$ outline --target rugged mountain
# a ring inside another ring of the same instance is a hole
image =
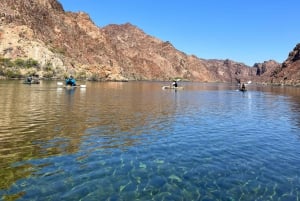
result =
[[[171,43],[167,41],[165,42],[146,34],[141,30],[130,24],[126,24],[122,25],[108,25],[102,29],[106,35],[106,38],[109,38],[109,43],[113,50],[117,54],[117,58],[123,58],[118,63],[122,68],[124,76],[130,79],[167,80],[173,77],[181,77],[188,80],[208,81],[206,82],[215,81],[225,82],[242,78],[251,74],[249,68],[243,64],[228,60],[224,61],[218,60],[208,60],[200,59],[195,56],[187,55],[184,53],[175,49]]]
[[[258,70],[255,76],[251,79],[257,82],[262,83],[263,83],[279,85],[287,85],[300,86],[300,44],[297,44],[293,51],[289,53],[288,57],[282,64],[272,60],[266,61],[263,63],[257,63],[252,67]]]
[[[20,58],[24,60],[30,58],[38,62],[36,68],[21,69],[20,74],[36,73],[46,77],[62,77],[68,74],[74,74],[78,77],[89,77],[93,79],[106,80],[168,80],[175,77],[181,77],[188,80],[211,81],[232,81],[243,75],[243,72],[249,70],[247,66],[230,61],[209,61],[188,55],[175,49],[171,43],[167,41],[165,42],[146,34],[138,28],[130,24],[118,25],[111,25],[101,28],[96,26],[91,20],[87,14],[81,12],[77,13],[65,12],[61,4],[55,0],[32,0],[20,1],[2,0],[0,3],[1,23],[0,38],[1,42],[0,44],[1,58],[10,59],[13,61]],[[5,74],[5,70],[2,64],[2,73]],[[15,66],[13,62],[10,66]]]
[[[300,87],[300,43],[296,45],[296,46],[289,54],[287,59],[282,63],[280,67],[275,70],[272,76],[271,82],[274,83],[278,83],[286,85],[299,85]]]
[[[55,0],[31,0],[19,1],[1,0],[0,7],[2,15],[1,34],[1,42],[0,47],[2,51],[2,57],[15,59],[18,58],[31,58],[38,61],[40,65],[40,69],[36,69],[40,75],[50,74],[50,76],[61,76],[69,74],[75,74],[78,76],[85,76],[86,72],[93,75],[113,79],[122,79],[120,70],[116,65],[113,69],[107,64],[110,58],[114,57],[113,53],[106,44],[105,37],[101,30],[93,24],[88,15],[81,13],[65,13],[60,3]],[[113,78],[109,75],[116,76]]]
[[[29,74],[38,74],[43,77],[56,78],[61,78],[67,75],[72,74],[78,77],[96,80],[169,80],[175,77],[179,77],[187,80],[211,82],[231,82],[253,80],[270,80],[269,71],[273,71],[265,64],[258,64],[252,68],[243,64],[229,60],[205,60],[192,55],[188,55],[176,49],[170,42],[161,40],[147,34],[137,27],[129,23],[121,25],[109,25],[105,27],[97,27],[86,13],[80,12],[76,13],[70,12],[65,12],[61,4],[56,0],[26,0],[22,1],[0,0],[0,75],[19,77]],[[280,76],[274,73],[270,76]]]
[[[253,77],[252,80],[261,83],[270,83],[275,73],[276,72],[280,69],[281,65],[281,64],[273,60],[269,60],[262,63],[258,63],[254,64],[253,68],[257,69],[256,70],[256,76]]]

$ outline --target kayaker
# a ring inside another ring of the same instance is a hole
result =
[[[242,83],[240,89],[241,91],[245,91],[246,89],[245,85],[246,84]]]
[[[26,83],[31,83],[32,81],[32,76],[28,76],[30,77],[27,77],[26,81],[28,82]]]
[[[69,86],[67,85],[72,86],[76,86],[76,81],[72,75],[70,77],[66,79],[66,86]]]
[[[175,79],[172,84],[173,87],[178,87],[177,81]]]
[[[243,82],[242,87],[242,89],[245,90],[245,84]]]

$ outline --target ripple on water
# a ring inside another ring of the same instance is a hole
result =
[[[299,179],[299,127],[295,121],[300,116],[296,113],[298,105],[286,97],[258,91],[249,91],[243,94],[230,90],[186,90],[176,93],[157,90],[138,91],[137,96],[130,94],[131,88],[125,87],[126,93],[121,90],[113,88],[106,90],[102,88],[105,84],[101,82],[99,90],[73,91],[55,90],[34,92],[37,101],[13,113],[3,107],[5,119],[1,119],[0,142],[0,160],[4,175],[5,181],[0,183],[6,190],[0,190],[0,197],[7,195],[18,195],[21,200],[31,200],[37,197],[46,200],[175,200],[296,200],[300,198],[298,193]],[[21,96],[28,102],[31,98]],[[34,88],[25,88],[30,91]]]

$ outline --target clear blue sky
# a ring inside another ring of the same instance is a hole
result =
[[[251,66],[255,63],[266,61],[272,59],[278,62],[282,62],[288,57],[288,53],[300,42],[300,17],[299,13],[300,5],[300,0],[179,0],[96,0],[92,1],[78,0],[59,0],[62,4],[65,10],[75,12],[82,11],[88,13],[97,26],[103,27],[109,24],[123,24],[128,22],[143,30],[147,34],[153,36],[164,41],[170,41],[175,47],[175,48],[188,54],[193,54],[200,58],[207,59],[231,59],[235,61],[244,63]]]

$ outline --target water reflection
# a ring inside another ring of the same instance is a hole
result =
[[[1,99],[0,104],[1,117],[0,144],[0,168],[7,170],[0,173],[1,178],[10,178],[0,182],[0,189],[7,189],[14,181],[22,177],[22,166],[15,167],[11,165],[19,161],[35,158],[41,158],[68,152],[75,152],[78,148],[80,141],[79,139],[74,139],[72,135],[76,136],[85,130],[85,125],[73,123],[81,120],[84,121],[84,116],[75,112],[70,103],[73,101],[67,91],[62,95],[61,91],[57,90],[53,84],[45,82],[40,85],[23,85],[16,81],[4,81],[0,86]],[[71,139],[67,143],[63,142],[54,142],[57,138],[62,139]],[[29,169],[25,166],[24,173]],[[66,145],[61,147],[61,143]],[[11,173],[15,176],[10,177]]]
[[[167,100],[158,93],[156,94],[148,93],[154,89],[149,85],[144,85],[134,84],[123,90],[123,83],[100,83],[92,85],[84,90],[77,88],[71,89],[57,88],[54,83],[44,81],[39,85],[32,86],[28,85],[23,85],[15,81],[4,81],[1,85],[1,98],[0,103],[1,119],[0,144],[1,142],[0,155],[0,167],[8,170],[1,173],[0,177],[5,178],[12,172],[15,176],[0,183],[0,189],[7,189],[14,181],[19,179],[17,172],[22,166],[15,168],[10,165],[25,159],[41,158],[69,153],[77,152],[83,139],[91,135],[103,136],[109,137],[110,142],[103,145],[103,148],[112,147],[118,147],[123,148],[138,143],[134,136],[135,135],[147,134],[151,129],[149,123],[160,120],[160,115],[170,115],[171,111],[167,111],[165,104],[171,104],[172,99]],[[117,141],[121,137],[125,140],[121,144]],[[161,98],[161,102],[156,100]]]
[[[87,88],[66,89],[57,87],[55,83],[44,81],[39,85],[23,85],[16,81],[0,81],[0,125],[0,178],[5,178],[0,181],[0,196],[4,194],[2,190],[10,189],[23,179],[27,182],[28,191],[38,191],[30,189],[30,179],[42,180],[48,178],[65,181],[63,188],[67,191],[74,193],[67,185],[78,185],[77,180],[92,183],[94,175],[101,175],[97,178],[108,178],[102,183],[108,183],[109,192],[115,192],[116,187],[121,193],[128,189],[135,189],[142,186],[149,191],[158,193],[161,198],[165,196],[155,191],[161,186],[168,192],[177,192],[182,195],[191,196],[188,192],[179,192],[178,185],[193,189],[196,197],[207,192],[199,192],[193,181],[204,188],[211,188],[222,195],[222,188],[231,188],[232,192],[238,191],[234,186],[233,176],[224,174],[224,169],[231,174],[241,176],[234,181],[239,185],[256,185],[247,172],[258,170],[268,178],[268,171],[275,174],[266,163],[271,160],[264,156],[273,157],[290,165],[288,169],[293,169],[291,159],[298,161],[293,149],[297,147],[300,140],[295,141],[292,135],[299,135],[300,109],[299,88],[279,88],[250,86],[247,93],[239,93],[234,85],[191,83],[181,83],[186,88],[182,91],[160,90],[165,83],[157,82],[140,82],[124,83],[120,82],[104,83],[88,83]],[[24,192],[16,190],[12,192],[13,196],[22,197]],[[276,139],[281,139],[282,146],[278,151]],[[120,186],[114,186],[108,180],[116,181]],[[284,160],[279,154],[290,153]],[[272,155],[262,148],[271,148]],[[160,177],[152,178],[158,172]],[[284,170],[276,167],[280,173]],[[134,182],[125,179],[134,178]],[[145,178],[150,181],[143,184]],[[245,184],[243,178],[250,183]],[[208,198],[216,198],[211,194]],[[270,137],[269,129],[273,132]],[[283,136],[287,132],[290,136]],[[260,175],[253,175],[261,179]],[[294,146],[290,146],[291,140]],[[86,185],[90,188],[94,185]],[[260,150],[259,155],[256,150]]]
[[[87,134],[89,139],[92,135],[96,138],[103,138],[106,140],[101,143],[97,143],[100,148],[106,149],[110,147],[113,148],[117,148],[126,149],[127,146],[131,146],[140,143],[141,139],[134,136],[146,135],[155,130],[158,131],[161,129],[159,125],[161,125],[159,121],[165,120],[164,116],[170,116],[170,121],[172,115],[174,112],[172,107],[165,107],[173,105],[173,98],[167,99],[164,97],[169,96],[173,96],[173,94],[162,94],[160,89],[147,84],[127,84],[126,89],[123,83],[100,83],[98,86],[99,93],[93,95],[93,99],[99,101],[98,105],[93,101],[92,101],[98,108],[93,107],[92,110],[88,111],[89,115],[89,119],[85,122],[89,125],[90,129],[87,129],[85,133]]]

